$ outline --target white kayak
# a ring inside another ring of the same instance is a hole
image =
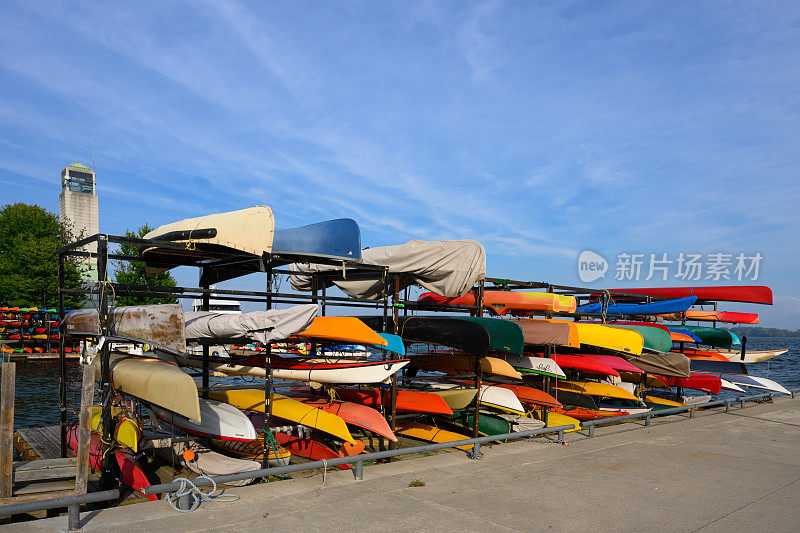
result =
[[[481,385],[481,390],[479,398],[479,402],[481,406],[490,408],[513,414],[521,415],[525,415],[525,410],[515,393],[508,389],[496,386],[486,385]],[[433,383],[429,385],[433,388],[447,389],[459,387],[462,385],[443,383]]]
[[[521,372],[534,373],[547,376],[559,378],[566,378],[566,375],[553,359],[547,358],[524,355],[506,355],[505,359],[512,367]]]
[[[718,349],[716,350],[711,350],[724,356],[733,362],[750,363],[762,362],[775,357],[782,355],[788,351],[788,349],[764,350],[746,350],[744,360],[741,359],[741,352],[737,350],[730,350]]]
[[[731,382],[721,378],[721,388],[727,390],[744,393],[746,392],[745,390]]]
[[[196,442],[178,442],[167,448],[157,448],[157,454],[166,461],[181,465],[201,475],[213,476],[258,470],[262,468],[261,463],[252,460],[230,457],[216,452],[203,445]],[[232,486],[245,486],[254,480],[250,479],[226,483]]]
[[[272,378],[279,379],[305,381],[312,381],[320,383],[343,384],[366,384],[383,382],[405,366],[409,364],[409,360],[379,361],[357,361],[350,358],[336,359],[305,359],[298,361],[293,368],[272,368]],[[209,361],[210,370],[229,375],[246,375],[258,377],[266,377],[266,371],[264,366],[251,365],[223,362],[217,361]],[[202,368],[202,361],[198,359],[178,356],[171,354],[168,358],[183,366],[198,368]]]
[[[197,422],[154,405],[150,407],[158,419],[176,427],[192,435],[230,441],[250,442],[259,437],[251,421],[243,412],[229,404],[209,399],[199,399],[202,423]]]
[[[738,385],[746,387],[762,389],[785,394],[790,395],[791,392],[775,381],[765,378],[742,374],[720,374],[721,379],[723,379]]]

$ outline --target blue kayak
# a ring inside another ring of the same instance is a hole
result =
[[[696,296],[688,297],[670,300],[657,301],[643,304],[629,304],[623,303],[617,304],[613,303],[608,306],[606,315],[652,315],[676,313],[680,313],[685,311],[691,307],[697,300]],[[584,313],[593,313],[600,314],[602,311],[602,303],[593,303],[580,306],[577,308],[577,312]]]
[[[702,342],[700,338],[688,330],[685,329],[669,327],[670,332],[680,333],[688,336],[692,338],[696,343],[700,343]]]
[[[353,219],[343,218],[313,224],[296,228],[275,230],[272,249],[273,253],[294,253],[341,257],[352,259],[361,259],[361,251],[360,228]]]

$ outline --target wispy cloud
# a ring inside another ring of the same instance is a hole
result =
[[[370,246],[414,239],[474,238],[484,243],[497,276],[511,270],[523,277],[575,283],[574,258],[585,247],[605,253],[698,250],[760,251],[767,257],[778,291],[800,292],[800,284],[785,263],[799,254],[795,211],[800,199],[800,157],[795,137],[800,125],[798,8],[790,3],[779,6],[610,4],[582,5],[496,2],[330,5],[256,4],[228,0],[220,2],[127,5],[6,3],[0,9],[6,24],[0,39],[0,172],[4,200],[36,196],[56,207],[58,173],[65,163],[88,157],[90,137],[99,138],[103,224],[131,227],[146,216],[151,223],[264,203],[272,206],[282,227],[347,216],[357,219]]]

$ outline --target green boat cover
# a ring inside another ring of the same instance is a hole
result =
[[[523,353],[524,341],[524,335],[522,327],[517,323],[497,318],[479,317],[454,317],[459,319],[476,323],[481,325],[489,332],[489,344],[490,350],[499,351],[516,355],[520,355]]]
[[[688,331],[700,338],[702,344],[712,346],[726,348],[730,349],[734,345],[738,345],[742,343],[737,336],[728,330],[720,328],[714,328],[699,326],[680,325],[680,328]]]
[[[645,348],[662,352],[668,352],[672,347],[672,341],[669,333],[660,328],[638,325],[625,325],[609,324],[614,327],[633,330],[638,332],[643,336]]]

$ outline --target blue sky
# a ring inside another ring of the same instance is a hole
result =
[[[3,2],[0,11],[0,202],[35,202],[57,211],[59,171],[73,161],[91,162],[91,137],[97,139],[101,230],[113,234],[146,222],[155,225],[191,216],[268,203],[280,228],[350,216],[361,224],[363,245],[397,244],[410,239],[475,238],[486,247],[489,275],[577,285],[577,253],[592,249],[612,262],[610,274],[592,286],[636,285],[613,280],[613,263],[618,253],[762,253],[759,282],[774,287],[775,307],[750,306],[767,326],[800,328],[800,282],[797,275],[800,171],[800,7],[797,3],[673,2],[296,2],[246,3],[241,2],[106,3]]]

